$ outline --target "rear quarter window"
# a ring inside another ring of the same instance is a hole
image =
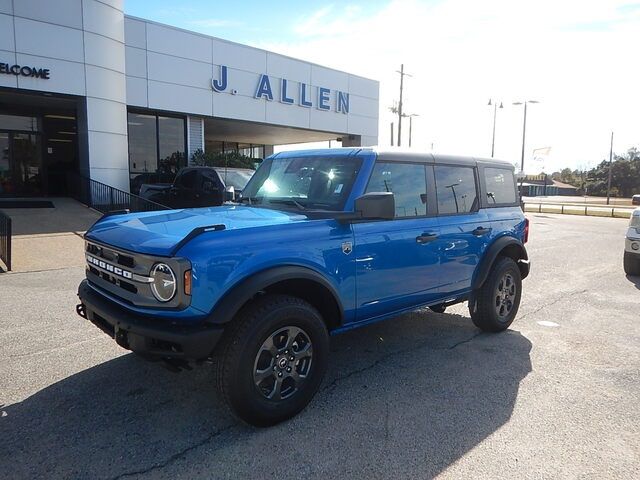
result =
[[[487,202],[488,206],[504,204],[516,204],[516,194],[514,176],[513,171],[509,169],[486,167],[484,170],[484,179],[486,188]]]

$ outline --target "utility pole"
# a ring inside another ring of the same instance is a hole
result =
[[[607,205],[611,204],[610,203],[610,192],[611,188],[612,172],[612,159],[613,141],[614,133],[612,130],[611,134],[610,149],[609,167],[608,176],[607,197]]]
[[[400,74],[400,93],[398,107],[398,137],[397,145],[401,147],[401,131],[402,127],[403,107],[403,82],[405,76],[412,76],[404,72],[404,66],[405,65],[401,64],[401,70],[396,72]]]
[[[390,145],[393,146],[394,146],[394,122],[391,122],[390,125]]]

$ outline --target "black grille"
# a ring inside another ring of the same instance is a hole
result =
[[[97,245],[91,243],[87,243],[87,252],[95,256],[103,259],[112,263],[116,263],[122,266],[130,268],[135,268],[135,262],[134,257],[123,253],[108,249],[108,248]]]

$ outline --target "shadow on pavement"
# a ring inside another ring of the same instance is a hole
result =
[[[311,405],[295,419],[267,430],[250,428],[230,417],[217,397],[207,365],[176,375],[129,353],[73,375],[38,392],[19,403],[0,408],[0,464],[4,478],[119,478],[150,472],[155,476],[198,478],[263,478],[291,474],[291,465],[296,465],[295,477],[333,478],[406,476],[419,470],[424,478],[435,476],[510,420],[521,380],[531,371],[530,354],[531,342],[514,330],[495,335],[480,334],[465,316],[421,312],[334,337],[328,376]]]

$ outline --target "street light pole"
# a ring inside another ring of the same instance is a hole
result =
[[[409,117],[409,141],[408,146],[411,147],[412,145],[412,118],[420,115],[417,114],[410,114],[405,116]]]
[[[607,197],[607,205],[611,204],[610,203],[610,193],[612,177],[612,161],[613,139],[614,133],[612,130],[611,134],[610,149],[609,167],[608,176]]]
[[[498,101],[494,102],[490,98],[488,104],[490,107],[493,103],[494,108],[493,117],[493,131],[492,135],[491,154],[491,158],[494,158],[495,140],[496,124],[497,108],[503,109],[503,105],[501,101],[499,106],[498,108],[497,102]]]
[[[520,184],[520,197],[522,200],[523,187],[523,183],[525,152],[526,132],[527,110],[527,105],[529,104],[540,103],[535,100],[527,100],[523,102],[514,102],[513,105],[520,105],[524,104],[523,125],[522,143],[521,158],[521,168],[520,173],[521,177]]]

